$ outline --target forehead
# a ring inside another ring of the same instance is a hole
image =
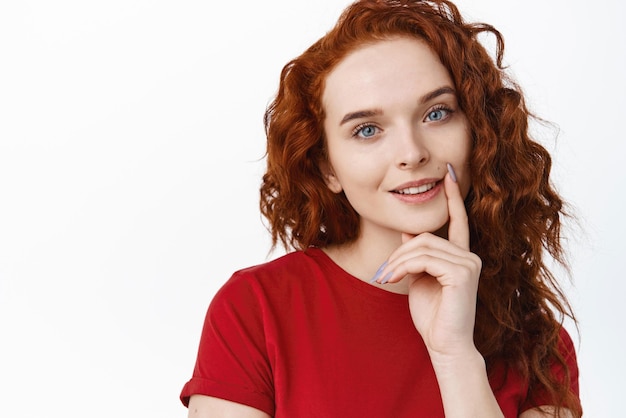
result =
[[[326,112],[342,111],[354,106],[361,107],[390,105],[399,100],[412,100],[434,89],[444,86],[453,86],[449,73],[437,56],[424,41],[415,38],[399,37],[361,45],[344,57],[327,76],[322,97],[322,103]]]

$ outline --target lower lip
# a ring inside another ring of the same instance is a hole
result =
[[[405,203],[412,204],[422,204],[430,201],[438,195],[441,190],[443,186],[443,182],[439,180],[433,188],[423,193],[417,194],[409,194],[391,193],[395,198]]]

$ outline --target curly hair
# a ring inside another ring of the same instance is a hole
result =
[[[478,294],[475,341],[489,368],[501,359],[528,378],[530,388],[543,387],[549,391],[556,406],[569,409],[578,417],[583,413],[573,389],[569,387],[569,370],[559,350],[561,328],[565,315],[574,319],[571,308],[557,282],[545,263],[544,251],[566,267],[561,240],[561,220],[566,214],[563,201],[550,183],[551,158],[546,149],[529,137],[528,124],[532,116],[525,104],[521,90],[507,75],[502,64],[504,44],[502,35],[491,25],[465,22],[454,4],[446,0],[361,0],[348,7],[331,31],[283,68],[277,95],[266,111],[264,118],[267,140],[267,168],[261,187],[261,212],[267,219],[274,247],[279,241],[287,248],[304,249],[308,247],[349,243],[359,236],[359,217],[344,195],[331,192],[326,185],[321,169],[327,158],[323,125],[325,115],[321,100],[326,76],[350,51],[364,44],[400,36],[414,37],[425,41],[449,71],[472,134],[473,147],[470,159],[472,182],[466,201],[471,237],[471,249],[483,262]],[[482,33],[491,33],[496,39],[495,60],[476,38]],[[548,370],[556,362],[564,371],[562,378],[554,377]]]

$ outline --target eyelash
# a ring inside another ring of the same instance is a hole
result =
[[[358,137],[362,139],[368,139],[376,135],[379,132],[375,132],[373,136],[367,137],[359,137],[359,135],[362,131],[364,129],[370,127],[378,131],[379,129],[377,126],[371,123],[367,122],[368,123],[363,123],[358,125],[353,129],[352,134],[353,137]]]
[[[447,113],[439,120],[428,121],[429,122],[438,122],[446,120],[455,112],[455,110],[446,105],[440,104],[432,108],[428,111],[424,121],[426,121],[433,112],[443,111]],[[352,137],[359,137],[359,135],[364,129],[370,127],[378,131],[379,129],[377,126],[369,122],[368,122],[357,125],[352,132]],[[368,139],[375,136],[376,132],[372,136],[368,137],[360,137],[362,139]]]
[[[426,122],[428,118],[433,112],[440,111],[444,111],[448,114],[444,116],[440,120],[428,121],[429,122],[439,122],[445,120],[447,120],[455,111],[456,110],[452,109],[446,105],[440,104],[441,105],[437,105],[428,111],[424,119]]]

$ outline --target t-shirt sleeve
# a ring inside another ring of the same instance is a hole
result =
[[[211,396],[254,407],[274,416],[274,400],[272,375],[267,353],[264,329],[262,304],[258,289],[251,278],[244,274],[237,273],[217,292],[208,309],[203,328],[196,362],[192,378],[185,385],[179,397],[186,407],[192,394],[197,394]]]
[[[560,334],[559,351],[565,362],[569,371],[569,379],[570,391],[575,395],[580,407],[579,390],[579,372],[576,354],[573,342],[570,336],[566,330],[562,328]],[[522,411],[536,407],[546,405],[554,405],[555,401],[545,387],[539,387],[529,392],[526,400],[522,406]],[[559,381],[566,381],[566,372],[562,365],[556,361],[552,361],[550,368],[551,374],[556,377]]]

